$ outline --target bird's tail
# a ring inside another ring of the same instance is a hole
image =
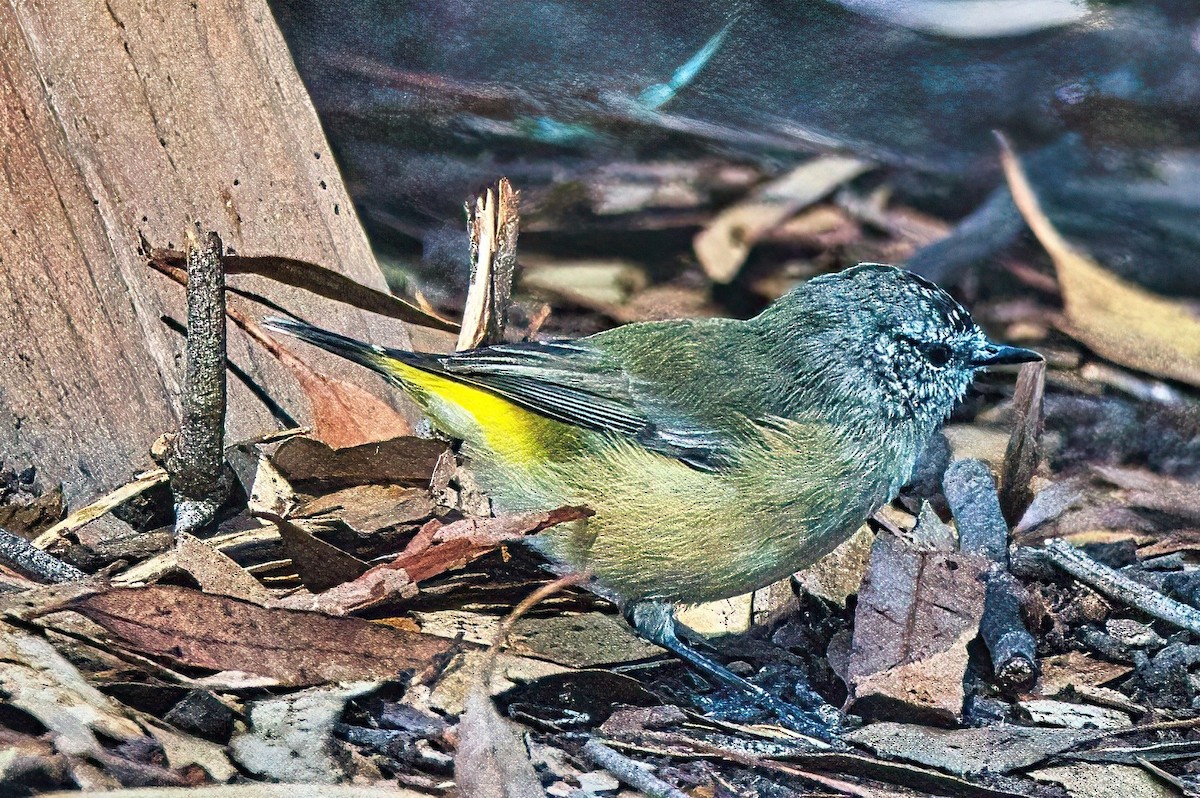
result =
[[[395,366],[397,362],[421,368],[423,356],[416,353],[386,348],[361,341],[299,321],[274,317],[263,320],[263,325],[272,330],[286,334],[326,350],[392,378],[398,377]]]

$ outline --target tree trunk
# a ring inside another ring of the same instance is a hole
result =
[[[182,339],[161,318],[184,319],[183,289],[146,267],[141,245],[185,247],[185,229],[197,221],[242,255],[275,254],[320,263],[379,289],[385,287],[309,99],[264,0],[0,0],[0,389],[0,459],[12,466],[37,465],[44,484],[63,480],[68,498],[90,497],[149,465],[147,448],[159,435],[178,426]],[[307,417],[307,402],[288,373],[236,330],[230,329],[229,358],[298,419]],[[365,318],[353,310],[257,278],[237,276],[229,284],[264,294],[296,312],[353,335],[368,337]],[[274,429],[277,425],[249,389],[231,377],[227,434],[232,441]],[[408,333],[399,322],[380,319],[370,322],[391,345],[408,345]],[[319,368],[336,375],[345,367],[318,354],[303,352]]]

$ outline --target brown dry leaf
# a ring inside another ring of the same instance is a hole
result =
[[[693,241],[697,258],[706,274],[716,283],[729,283],[735,278],[755,242],[768,231],[777,226],[797,211],[818,200],[839,186],[871,168],[870,162],[844,156],[820,156],[800,165],[787,174],[762,186],[748,198],[723,211]]]
[[[376,442],[334,449],[328,443],[306,437],[296,437],[282,444],[272,458],[273,465],[298,489],[326,491],[356,485],[381,484],[428,485],[439,458],[446,449],[445,442],[407,436],[400,436]]]
[[[1124,498],[1130,506],[1147,509],[1200,523],[1200,502],[1196,501],[1200,493],[1200,482],[1180,480],[1154,474],[1147,470],[1098,465],[1092,469],[1107,481],[1124,490]]]
[[[209,544],[185,532],[180,532],[177,537],[176,558],[177,566],[191,575],[204,592],[234,597],[262,605],[270,604],[273,599],[269,591],[254,577],[229,557]]]
[[[412,428],[407,419],[390,406],[362,388],[315,371],[294,356],[281,359],[290,368],[310,401],[314,436],[335,449],[355,446],[411,434]]]
[[[946,724],[958,721],[964,700],[963,679],[968,661],[967,644],[976,637],[983,610],[985,593],[983,578],[990,565],[984,557],[956,552],[916,550],[892,534],[879,534],[872,550],[868,571],[859,594],[849,666],[847,674],[855,712],[883,719],[908,720]]]
[[[237,729],[228,744],[233,757],[243,769],[259,777],[274,781],[325,785],[349,782],[353,777],[350,758],[345,755],[345,744],[335,736],[335,728],[349,701],[368,695],[379,687],[378,683],[366,681],[312,688],[282,696],[272,696],[248,703],[247,709],[248,727]]]
[[[1126,765],[1083,763],[1071,763],[1029,772],[1030,776],[1039,781],[1060,784],[1070,798],[1098,798],[1112,796],[1123,798],[1174,798],[1178,793],[1169,786],[1161,783],[1151,774],[1140,768]]]
[[[104,793],[107,798],[429,798],[429,793],[398,786],[393,783],[381,786],[291,784],[256,783],[209,785],[182,787],[149,787],[111,790]],[[43,793],[43,798],[80,798],[80,791]]]
[[[70,608],[96,622],[131,650],[172,661],[179,665],[223,671],[238,671],[270,677],[285,686],[305,686],[332,682],[389,678],[408,670],[422,671],[453,646],[450,640],[404,631],[351,618],[333,618],[315,613],[264,607],[223,596],[211,595],[185,588],[161,585],[142,588],[117,588],[87,596],[72,603]]]
[[[434,313],[430,310],[388,293],[373,289],[332,270],[306,261],[280,256],[246,256],[226,254],[223,258],[226,274],[254,274],[374,313],[418,325],[451,332],[459,330],[457,324]],[[149,266],[171,276],[169,269],[182,269],[187,261],[184,253],[168,249],[155,249],[149,255]]]
[[[269,519],[278,529],[285,552],[294,564],[304,586],[313,592],[321,592],[357,578],[370,568],[368,564],[348,553],[314,536],[309,530],[281,517],[263,514],[259,516]]]
[[[1095,659],[1081,652],[1071,652],[1044,658],[1039,661],[1040,674],[1036,690],[1038,694],[1052,696],[1070,687],[1095,687],[1103,685],[1128,674],[1133,669],[1129,666]]]
[[[488,518],[468,518],[446,525],[435,519],[426,523],[401,554],[392,561],[372,568],[354,581],[339,585],[315,597],[298,597],[285,603],[289,606],[302,607],[333,615],[343,615],[376,606],[387,601],[410,597],[416,594],[418,583],[455,568],[461,567],[509,541],[516,540],[562,523],[587,517],[592,513],[585,508],[563,507],[552,511],[514,514]]]
[[[347,526],[361,537],[371,536],[397,526],[424,523],[437,513],[437,507],[427,490],[393,484],[366,484],[348,487],[318,496],[297,508],[290,516],[294,520],[308,518],[319,520],[333,519]]]
[[[545,794],[517,730],[511,722],[500,717],[486,689],[473,689],[467,693],[464,712],[458,727],[460,741],[455,759],[455,779],[461,795],[476,798],[544,798]]]
[[[1113,361],[1157,376],[1179,380],[1200,387],[1200,316],[1194,307],[1152,293],[1113,274],[1063,238],[1045,215],[1017,157],[1005,139],[1000,137],[1002,163],[1015,204],[1055,264],[1070,334],[1100,355]]]
[[[319,373],[269,335],[259,323],[230,300],[226,305],[226,315],[248,336],[292,371],[310,402],[315,436],[337,448],[349,446],[411,434],[411,425],[405,417],[389,405],[363,389],[341,380]],[[152,266],[181,285],[187,286],[187,271],[162,261],[152,261]]]
[[[1138,557],[1143,560],[1183,551],[1200,552],[1200,530],[1190,530],[1172,534],[1160,540],[1138,549]]]
[[[4,623],[0,628],[0,689],[5,705],[30,715],[49,730],[57,751],[70,755],[101,755],[105,750],[95,734],[121,742],[137,740],[143,736],[139,726],[121,710],[119,705],[87,682],[79,671],[44,639]]]
[[[999,497],[1004,516],[1010,527],[1020,520],[1033,500],[1032,482],[1042,458],[1042,436],[1044,429],[1044,408],[1045,362],[1025,363],[1020,370],[1013,402],[1016,423],[1005,454]]]
[[[621,307],[630,297],[648,286],[649,280],[644,270],[632,261],[620,259],[553,259],[531,256],[522,258],[521,289],[556,305],[571,305],[598,312],[613,317],[621,315]]]
[[[1064,750],[1093,738],[1094,734],[1074,730],[1029,728],[1003,723],[978,728],[940,729],[908,724],[882,722],[867,725],[850,733],[847,737],[853,743],[889,760],[896,759],[934,767],[961,777],[977,776],[983,773],[1003,774],[1035,765]]]

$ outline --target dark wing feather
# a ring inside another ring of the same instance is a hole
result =
[[[417,366],[495,393],[529,410],[567,424],[631,439],[644,447],[706,470],[718,468],[725,460],[727,443],[719,433],[667,409],[626,373],[620,362],[608,353],[574,340],[499,345],[445,356],[413,355],[409,353],[392,353]]]

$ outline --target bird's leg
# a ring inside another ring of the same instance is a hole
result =
[[[654,601],[639,601],[624,606],[625,617],[633,628],[646,639],[672,652],[701,673],[721,683],[740,691],[758,705],[774,713],[786,726],[802,734],[830,743],[841,723],[841,713],[813,691],[805,687],[802,697],[813,703],[810,708],[802,708],[785,701],[700,653],[681,639],[678,633],[691,631],[676,620],[673,608],[666,603]]]

